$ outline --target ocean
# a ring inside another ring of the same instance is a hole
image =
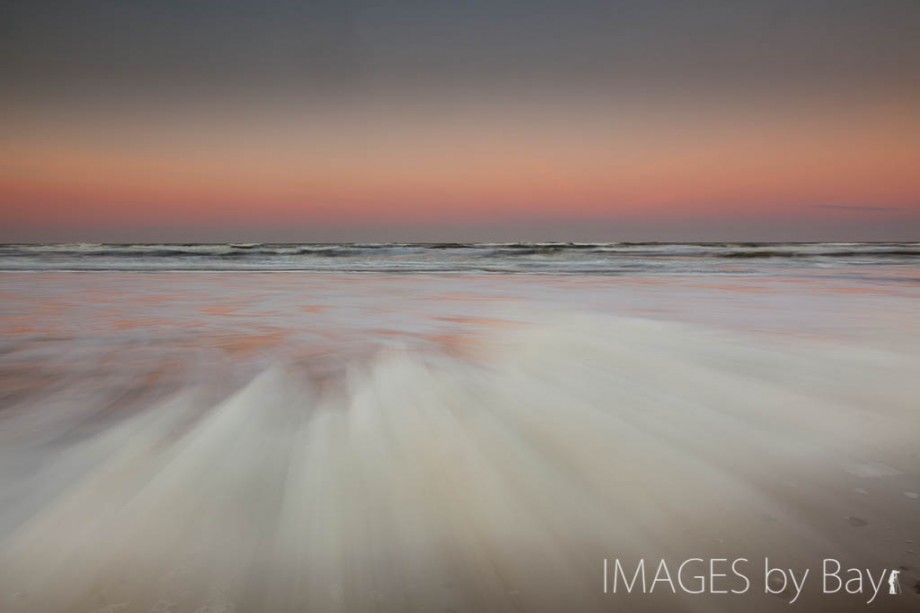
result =
[[[920,243],[593,243],[376,244],[2,245],[0,258],[0,610],[47,613],[61,611],[391,611],[786,610],[792,600],[803,609],[863,610],[872,591],[822,589],[822,561],[896,575],[900,594],[876,593],[875,606],[885,610],[915,610],[920,598]],[[748,560],[748,590],[730,570],[684,577],[649,593],[611,593],[607,561],[620,560],[634,568],[639,560],[669,560]],[[763,562],[810,575],[800,591],[763,575]]]
[[[0,271],[291,271],[314,272],[428,272],[437,273],[460,272],[574,274],[746,274],[761,272],[774,273],[856,265],[913,266],[920,260],[920,243],[561,243],[557,242],[519,243],[385,243],[271,244],[41,244],[0,245]]]

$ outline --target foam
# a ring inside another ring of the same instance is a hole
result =
[[[852,538],[845,518],[856,514],[900,534],[916,528],[915,502],[903,494],[918,468],[913,436],[920,431],[920,360],[917,355],[850,348],[844,352],[802,339],[768,347],[747,337],[695,326],[584,314],[531,315],[523,328],[494,331],[463,359],[394,348],[349,369],[341,382],[320,394],[294,366],[276,363],[228,398],[212,406],[191,390],[96,434],[63,455],[70,486],[46,500],[3,541],[0,551],[0,602],[4,611],[176,610],[301,611],[407,610],[421,607],[460,610],[590,610],[615,604],[600,592],[601,559],[608,556],[764,555],[801,560],[820,553],[864,559],[895,555],[891,543]],[[666,594],[636,607],[674,605],[732,609],[737,602],[682,601]],[[853,478],[872,478],[871,496],[855,494]]]

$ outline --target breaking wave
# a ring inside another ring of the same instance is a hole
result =
[[[793,267],[804,272],[852,264],[915,265],[920,261],[920,243],[575,243],[537,242],[532,243],[461,243],[223,244],[160,244],[108,245],[98,244],[0,245],[0,271],[87,271],[100,270],[123,271],[260,271],[265,270],[331,272],[454,272],[646,274],[700,273],[770,274]]]

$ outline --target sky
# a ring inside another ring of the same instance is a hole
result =
[[[0,242],[279,242],[495,240],[766,240],[920,240],[920,3],[913,0],[675,1],[423,0],[383,2],[375,0],[72,0],[61,3],[3,0],[0,17]]]

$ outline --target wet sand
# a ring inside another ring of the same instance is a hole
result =
[[[460,276],[238,275],[93,275],[10,275],[2,278],[4,339],[0,359],[0,602],[4,611],[56,611],[755,610],[864,610],[871,594],[822,594],[820,575],[824,558],[877,573],[898,568],[901,595],[878,594],[872,610],[914,610],[920,603],[920,458],[917,442],[920,431],[920,318],[912,285],[831,280],[670,278],[609,279]],[[603,560],[655,565],[664,558],[673,569],[688,558],[745,559],[750,588],[743,594],[689,594],[658,584],[653,594],[604,593]],[[763,562],[810,573],[801,593],[764,594]]]

